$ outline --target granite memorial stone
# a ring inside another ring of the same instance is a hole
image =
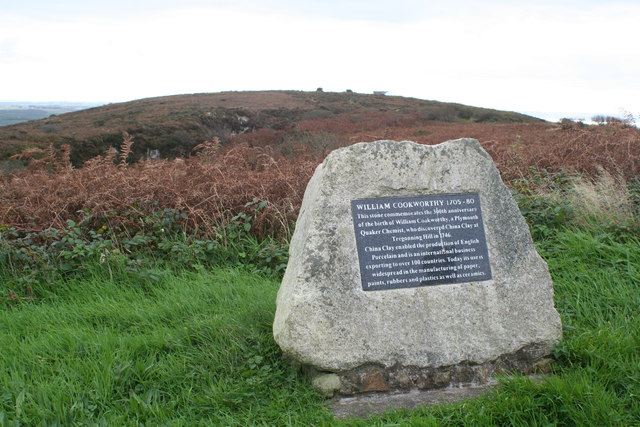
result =
[[[381,141],[358,144],[332,152],[316,170],[307,187],[290,248],[290,260],[278,294],[273,330],[275,339],[287,358],[305,367],[312,375],[314,385],[326,395],[405,389],[426,389],[471,382],[484,383],[496,372],[515,370],[526,373],[545,366],[552,347],[561,337],[561,322],[553,303],[553,288],[547,266],[535,249],[526,224],[491,159],[475,139],[459,139],[430,147],[410,142]]]

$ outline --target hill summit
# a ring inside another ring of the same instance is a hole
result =
[[[218,136],[224,146],[232,141],[246,142],[252,145],[277,147],[286,155],[292,141],[325,149],[342,145],[356,134],[383,134],[385,129],[415,127],[438,123],[535,123],[543,120],[521,114],[456,104],[393,96],[360,94],[349,91],[343,92],[258,91],[254,92],[222,92],[158,97],[108,105],[13,125],[0,127],[0,161],[27,148],[67,144],[71,146],[73,163],[79,165],[88,159],[105,152],[108,147],[119,147],[122,142],[122,132],[128,132],[134,139],[133,159],[155,156],[173,158],[189,155],[195,146]]]

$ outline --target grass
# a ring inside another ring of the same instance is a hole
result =
[[[561,230],[552,238],[539,242],[539,250],[547,258],[554,278],[557,306],[564,322],[564,338],[555,351],[555,374],[540,383],[516,376],[503,378],[502,385],[488,396],[462,403],[413,411],[395,410],[371,419],[334,420],[305,379],[283,361],[270,333],[278,281],[241,269],[222,269],[188,272],[177,269],[161,277],[158,282],[142,282],[122,269],[108,272],[104,266],[90,267],[85,278],[64,281],[57,292],[39,301],[22,304],[0,312],[0,425],[243,425],[343,425],[347,426],[428,425],[638,425],[640,421],[640,242],[629,234],[618,236],[606,232]]]
[[[204,273],[175,273],[150,287],[137,283],[118,273],[110,281],[104,271],[94,270],[94,275],[85,280],[65,283],[59,294],[37,304],[29,304],[0,313],[0,425],[10,425],[13,420],[29,425],[51,424],[156,425],[167,423],[174,425],[304,425],[311,410],[317,420],[329,417],[321,414],[321,401],[305,382],[299,380],[294,369],[282,362],[271,337],[274,297],[279,283],[241,270],[220,270]]]

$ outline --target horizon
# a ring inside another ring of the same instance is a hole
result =
[[[231,91],[209,92],[184,93],[180,94],[154,96],[123,101],[92,101],[46,100],[6,100],[0,99],[0,105],[12,104],[12,103],[25,105],[32,104],[37,106],[54,105],[87,106],[78,110],[93,108],[114,104],[123,103],[169,96],[175,96],[229,92],[250,92],[295,91],[312,93],[316,90],[279,89],[268,89],[264,90],[249,90],[245,91],[241,90]],[[581,121],[587,123],[593,123],[591,118],[597,115],[610,116],[622,119],[624,115],[630,113],[629,111],[607,112],[602,111],[586,112],[531,111],[513,110],[499,110],[502,111],[509,111],[541,119],[550,122],[558,122],[563,119],[570,119],[576,121]],[[394,96],[447,103],[451,102],[455,103],[457,102],[444,100],[417,98],[419,97],[398,95],[388,93],[383,96]],[[469,105],[473,107],[494,109],[495,108],[479,105]],[[322,89],[326,93],[343,93],[346,91],[330,91]],[[373,91],[365,93],[353,91],[355,93],[365,95],[373,94]],[[640,115],[632,115],[640,119]]]
[[[582,121],[586,123],[592,122],[591,117],[598,115],[609,116],[618,118],[622,118],[629,113],[640,122],[640,111],[638,114],[620,107],[616,112],[599,110],[590,112],[567,111],[563,112],[555,111],[526,111],[521,109],[509,110],[503,110],[496,108],[479,105],[472,105],[454,101],[421,98],[414,96],[397,95],[392,93],[387,93],[383,96],[394,96],[447,103],[457,103],[474,107],[493,109],[504,111],[509,111],[534,117],[551,122],[558,122],[562,119],[567,118],[576,121]],[[112,104],[123,103],[169,96],[176,96],[200,94],[231,92],[248,92],[295,91],[312,93],[317,90],[283,89],[266,89],[262,90],[228,90],[213,92],[203,92],[183,93],[152,96],[141,98],[122,100],[124,101],[84,101],[62,100],[57,99],[49,100],[18,100],[12,99],[6,100],[0,99],[0,104],[8,104],[12,103],[25,104],[58,104],[87,105],[87,108],[93,108]],[[353,91],[354,93],[366,95],[373,94],[374,90],[367,92],[363,92]],[[342,93],[346,90],[339,91],[322,90],[326,93]]]

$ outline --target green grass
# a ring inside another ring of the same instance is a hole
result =
[[[219,270],[208,273],[177,273],[166,276],[152,287],[142,286],[121,275],[110,280],[99,274],[86,280],[66,283],[59,295],[39,304],[30,304],[0,313],[0,426],[15,418],[28,425],[49,424],[94,423],[112,425],[156,424],[167,423],[175,425],[271,425],[304,424],[309,410],[318,412],[322,402],[306,383],[299,380],[294,369],[282,362],[271,336],[274,300],[279,283],[239,270]]]
[[[158,282],[141,282],[123,270],[109,272],[102,267],[91,268],[85,278],[64,282],[57,292],[40,301],[21,304],[0,310],[0,425],[215,425],[244,426],[251,425],[440,426],[567,425],[629,426],[640,425],[640,241],[629,234],[564,230],[539,243],[539,250],[548,261],[554,280],[557,305],[565,327],[563,340],[555,350],[554,375],[538,383],[522,377],[504,377],[501,387],[481,398],[456,404],[413,411],[395,410],[371,419],[334,420],[303,376],[284,362],[270,334],[278,281],[240,269],[215,269],[211,271],[186,272],[178,269],[161,276]]]

